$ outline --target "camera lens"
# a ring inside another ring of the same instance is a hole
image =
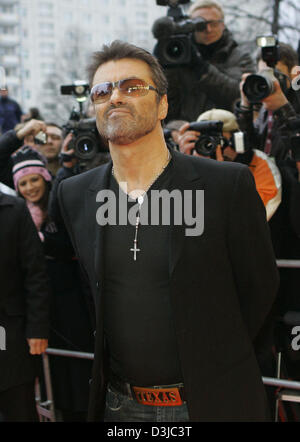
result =
[[[247,77],[243,87],[244,92],[250,102],[258,102],[265,98],[271,94],[273,90],[273,83],[268,79],[261,75],[256,75],[254,74]]]
[[[180,40],[171,40],[166,46],[166,50],[165,48],[166,54],[166,58],[167,58],[171,61],[177,61],[181,59],[184,52],[184,46]]]
[[[208,157],[211,157],[214,153],[219,143],[219,141],[216,137],[212,136],[201,135],[195,144],[195,149],[198,154],[201,155]]]
[[[91,137],[87,135],[83,135],[78,137],[75,147],[75,155],[79,158],[85,160],[87,160],[92,159],[97,151],[97,146],[94,139]]]

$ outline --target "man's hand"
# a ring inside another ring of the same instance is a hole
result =
[[[262,100],[262,102],[265,108],[269,111],[275,111],[279,109],[281,107],[288,103],[288,101],[281,88],[280,85],[279,81],[276,79],[273,84],[274,86],[275,91],[270,95],[269,96]]]
[[[73,156],[74,154],[74,149],[69,149],[68,147],[73,135],[71,134],[73,133],[69,133],[64,140],[62,146],[61,153],[63,156],[63,166],[67,168],[73,168],[77,162],[77,159]],[[67,158],[69,155],[69,159]]]
[[[39,132],[43,131],[42,132],[46,133],[47,128],[45,123],[43,121],[31,119],[28,123],[26,123],[24,127],[18,130],[16,133],[17,138],[21,140],[25,138],[27,135],[31,135],[36,136]]]
[[[26,340],[28,341],[29,349],[30,354],[35,355],[39,355],[45,352],[48,346],[48,341],[47,339],[30,338]]]
[[[195,147],[195,143],[199,137],[200,136],[200,132],[195,131],[191,130],[188,130],[189,126],[189,123],[186,123],[180,128],[178,138],[178,143],[180,151],[185,154],[191,155],[194,148]]]
[[[244,73],[241,78],[240,86],[241,106],[248,108],[252,107],[251,106],[250,102],[248,101],[247,97],[243,91],[243,87],[247,77],[252,74],[248,73]]]

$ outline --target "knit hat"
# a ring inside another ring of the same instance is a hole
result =
[[[31,174],[39,174],[44,178],[46,182],[51,182],[52,178],[49,172],[46,167],[46,163],[43,157],[34,149],[30,146],[23,146],[19,151],[12,156],[13,164],[13,168],[12,170],[15,189],[18,190],[18,183],[20,179],[24,176]]]
[[[239,131],[239,127],[237,121],[237,120],[234,114],[226,110],[220,109],[212,109],[203,113],[198,117],[197,121],[211,120],[215,120],[222,121],[223,123],[223,131],[228,132],[232,132]]]

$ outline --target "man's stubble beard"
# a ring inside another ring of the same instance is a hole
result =
[[[102,120],[97,122],[97,127],[100,134],[104,138],[114,144],[121,145],[125,145],[130,144],[153,131],[157,123],[157,111],[152,111],[146,112],[142,115],[137,113],[132,107],[124,106],[118,106],[110,108],[106,111]],[[114,108],[117,109],[122,107],[130,111],[130,114],[126,114],[111,118],[107,117],[107,113]]]

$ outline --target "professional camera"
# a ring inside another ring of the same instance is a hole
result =
[[[101,140],[96,126],[96,122],[95,118],[87,118],[78,120],[74,119],[74,113],[72,113],[70,118],[68,122],[63,127],[66,134],[70,132],[73,134],[73,137],[69,144],[69,149],[74,149],[74,153],[75,157],[82,161],[87,161],[92,160],[99,151],[101,147]]]
[[[74,108],[72,110],[68,122],[63,126],[64,132],[64,136],[71,132],[73,136],[68,146],[70,150],[74,148],[74,155],[78,160],[77,165],[78,171],[82,171],[90,167],[89,166],[100,152],[107,153],[108,151],[107,147],[99,134],[96,125],[96,118],[85,118],[83,110],[83,104],[87,99],[89,91],[89,85],[81,81],[76,81],[73,85],[61,85],[61,94],[66,95],[73,95],[79,104],[79,111]],[[67,154],[66,158],[70,158]]]
[[[187,65],[191,63],[193,49],[192,36],[195,31],[204,31],[206,28],[206,20],[200,17],[199,18],[191,19],[186,15],[184,15],[182,8],[178,5],[189,3],[189,0],[157,0],[157,5],[164,6],[169,6],[167,16],[157,19],[154,23],[152,29],[153,36],[158,40],[153,52],[163,67],[179,65]]]
[[[246,79],[243,87],[243,91],[250,103],[258,103],[262,100],[270,95],[274,92],[274,82],[277,78],[284,93],[286,93],[287,89],[286,75],[274,68],[279,60],[279,53],[280,49],[277,40],[275,36],[261,36],[256,39],[257,46],[261,48],[262,55],[262,59],[267,65],[269,67],[258,74],[249,75]]]
[[[189,130],[200,132],[200,135],[198,139],[195,143],[195,147],[194,150],[200,155],[207,157],[215,158],[216,149],[218,145],[224,146],[224,139],[222,134],[223,126],[223,122],[219,121],[207,120],[208,121],[194,122],[190,123]]]

